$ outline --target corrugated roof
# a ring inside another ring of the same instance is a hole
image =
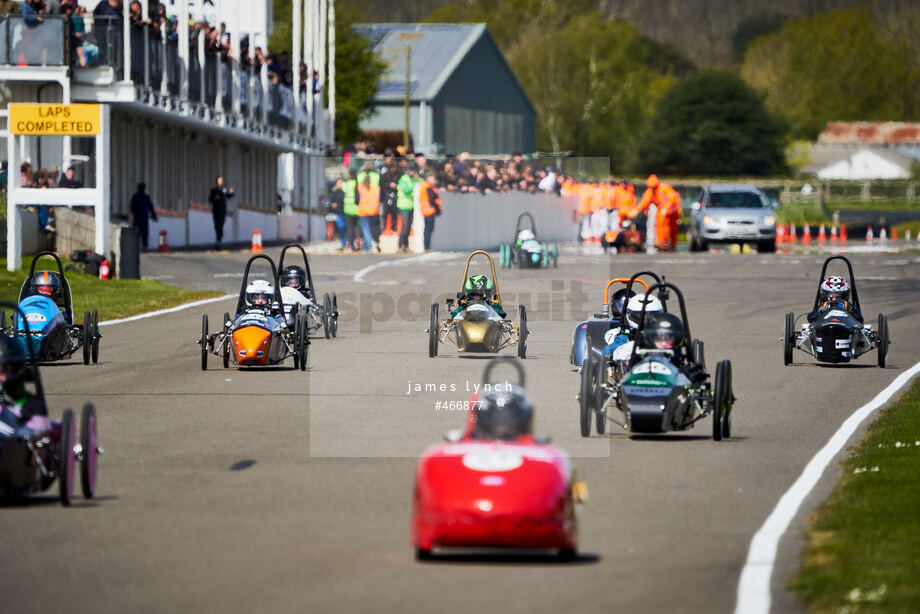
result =
[[[410,98],[414,100],[432,100],[464,56],[485,31],[485,24],[416,24],[382,23],[378,24],[357,24],[355,29],[376,42],[375,48],[388,66],[380,82],[377,99],[397,101],[404,99],[406,73],[406,47],[411,48],[410,73]]]
[[[845,160],[862,151],[869,151],[887,161],[903,168],[909,169],[913,158],[905,153],[895,150],[877,146],[864,146],[848,144],[838,144],[818,143],[811,148],[809,164],[800,169],[800,173],[814,174],[840,161]]]
[[[874,144],[879,145],[920,143],[920,123],[894,122],[828,122],[824,130],[818,137],[819,143],[836,144]]]

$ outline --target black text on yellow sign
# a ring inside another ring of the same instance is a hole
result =
[[[9,108],[9,130],[11,134],[43,136],[53,135],[68,136],[90,136],[100,134],[100,104],[38,104],[10,103]]]

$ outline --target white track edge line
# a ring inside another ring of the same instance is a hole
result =
[[[103,321],[99,322],[100,327],[130,322],[154,317],[166,314],[178,312],[186,309],[199,306],[221,301],[231,298],[236,298],[237,294],[227,294],[222,296],[190,302],[174,307],[145,313],[120,319]]]
[[[832,436],[828,442],[810,461],[794,484],[783,495],[770,515],[751,540],[748,555],[739,580],[735,614],[766,614],[770,611],[771,603],[770,585],[779,541],[806,498],[829,465],[863,421],[876,410],[889,401],[891,397],[920,372],[920,362],[901,374],[872,400],[854,412]]]

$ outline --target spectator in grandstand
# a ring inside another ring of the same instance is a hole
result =
[[[121,0],[100,0],[93,11],[94,17],[108,17],[121,18],[123,12]]]
[[[58,187],[63,188],[83,188],[83,183],[75,179],[75,170],[73,166],[67,168],[64,174],[62,174],[58,182]]]
[[[33,26],[43,23],[44,19],[39,15],[44,12],[44,6],[42,0],[25,0],[21,7],[21,14],[26,25]]]

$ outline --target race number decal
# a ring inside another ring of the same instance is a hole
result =
[[[620,328],[614,328],[609,330],[605,333],[604,340],[608,345],[613,343],[619,333]]]
[[[26,320],[31,323],[43,323],[47,322],[47,317],[40,313],[30,313],[26,315]]]
[[[674,373],[671,368],[664,364],[656,361],[652,361],[643,365],[638,365],[633,372],[638,374],[645,373],[669,376]]]

